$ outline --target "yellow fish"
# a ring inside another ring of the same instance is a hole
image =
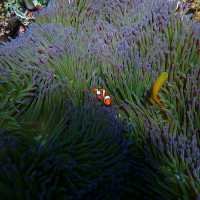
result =
[[[151,93],[150,98],[149,96],[149,101],[153,104],[157,103],[158,105],[162,107],[163,105],[161,101],[160,100],[160,96],[159,98],[158,94],[162,86],[166,81],[168,78],[168,73],[166,72],[162,72],[155,81],[152,86]]]

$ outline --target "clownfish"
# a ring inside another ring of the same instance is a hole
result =
[[[109,106],[111,105],[112,101],[112,100],[111,96],[107,95],[104,97],[104,105]]]
[[[112,104],[112,97],[109,95],[107,93],[105,89],[101,89],[93,88],[92,91],[97,97],[99,100],[103,101],[104,105],[109,106]]]

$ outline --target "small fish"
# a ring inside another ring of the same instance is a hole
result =
[[[112,100],[111,96],[108,95],[104,97],[104,105],[109,106],[112,104]]]
[[[154,82],[151,90],[151,94],[149,99],[152,104],[153,104],[157,103],[158,105],[163,106],[162,102],[160,100],[160,96],[159,98],[158,94],[161,88],[168,78],[168,73],[166,72],[162,72],[158,77],[155,82]]]
[[[112,97],[109,95],[107,93],[105,89],[101,89],[93,88],[92,90],[93,94],[95,94],[97,96],[98,100],[103,101],[104,105],[109,106],[111,105],[112,101]]]

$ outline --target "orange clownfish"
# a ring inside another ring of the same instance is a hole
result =
[[[104,105],[109,106],[111,105],[112,101],[112,97],[109,95],[107,93],[105,89],[101,89],[93,88],[92,91],[97,97],[99,100],[103,101]]]
[[[109,106],[111,105],[112,101],[112,100],[111,96],[107,95],[104,97],[104,105]]]

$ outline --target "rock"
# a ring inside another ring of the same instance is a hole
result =
[[[0,43],[3,42],[7,41],[9,37],[15,38],[17,36],[20,27],[24,27],[26,31],[26,26],[27,26],[34,21],[35,21],[35,18],[32,11],[38,10],[47,5],[48,0],[8,0],[2,1],[0,0]]]
[[[36,9],[36,8],[32,0],[24,0],[25,7],[30,10],[32,10]]]
[[[8,24],[8,28],[10,31],[9,36],[12,37],[16,37],[19,29],[20,25],[22,25],[21,21],[16,17],[13,17],[9,19]]]
[[[8,25],[8,18],[6,16],[6,12],[4,6],[4,5],[1,1],[0,3],[0,42],[4,42],[5,41],[7,36],[5,35],[9,34],[9,31],[7,27]]]
[[[183,16],[191,15],[190,19],[191,18],[193,20],[200,22],[200,1],[198,0],[181,0],[183,1],[178,1],[176,11],[180,13]]]

